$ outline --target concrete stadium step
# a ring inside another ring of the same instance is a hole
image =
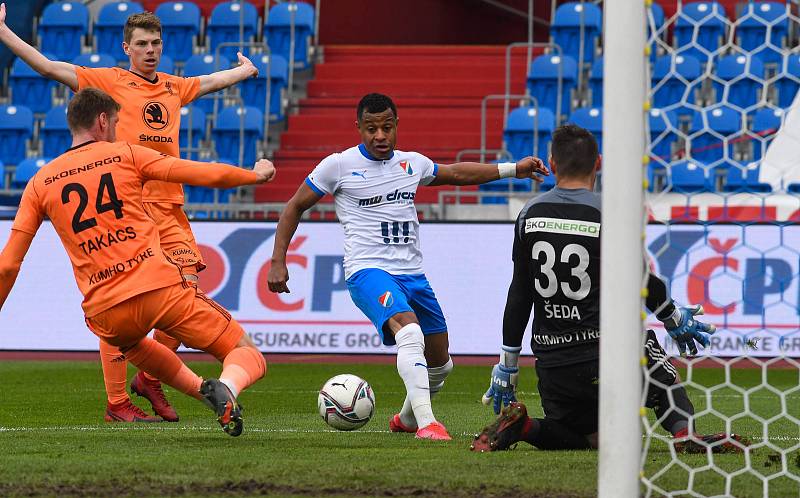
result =
[[[395,62],[400,63],[405,60],[418,60],[431,59],[441,61],[449,59],[457,59],[470,58],[477,59],[484,58],[491,62],[504,61],[506,46],[472,45],[338,45],[324,47],[324,62],[348,62],[354,60],[366,60],[385,63]]]
[[[381,79],[405,79],[409,78],[420,79],[445,78],[449,79],[454,78],[473,79],[476,75],[476,68],[470,59],[464,61],[454,62],[430,62],[374,63],[357,61],[349,62],[327,63],[318,65],[315,71],[315,79],[323,80],[348,79],[357,74],[368,75],[370,79],[374,78]],[[479,70],[481,78],[492,79],[496,77],[504,81],[505,75],[505,62],[494,62],[490,64],[482,64]],[[525,80],[527,72],[524,58],[518,62],[511,63],[511,75],[513,80]]]
[[[468,109],[479,114],[483,97],[465,97],[455,98],[450,96],[426,97],[401,96],[396,97],[392,96],[393,100],[398,108],[398,114],[403,113],[407,110],[414,109],[434,110],[439,109]],[[363,94],[356,96],[334,97],[309,97],[299,100],[301,114],[305,111],[312,111],[316,113],[329,112],[337,112],[342,108],[350,109],[354,115],[358,103]],[[486,108],[503,108],[502,100],[489,100]]]
[[[309,97],[360,97],[368,93],[376,92],[386,94],[393,97],[434,97],[439,96],[446,97],[475,98],[479,102],[485,95],[505,93],[504,84],[502,78],[488,79],[430,79],[376,80],[363,78],[348,80],[309,80],[307,92]],[[512,92],[516,93],[524,90],[524,82],[512,86]]]
[[[432,112],[428,110],[421,112],[417,110],[409,111],[398,109],[400,118],[398,133],[402,134],[408,131],[420,129],[436,129],[442,132],[480,132],[481,122],[481,115],[471,110],[456,109],[445,112]],[[323,130],[338,131],[355,130],[356,112],[343,110],[339,113],[309,114],[291,115],[288,119],[288,129],[294,132]],[[497,130],[502,128],[502,109],[493,109],[491,113],[487,113],[487,129]]]
[[[399,135],[398,148],[402,150],[429,150],[455,149],[459,150],[480,147],[480,137],[479,133],[439,132],[428,132],[420,133],[415,130]],[[331,147],[338,147],[347,148],[360,142],[360,138],[354,127],[352,132],[322,131],[285,132],[281,136],[281,149],[327,149],[331,151]],[[499,147],[502,139],[498,130],[493,130],[493,133],[487,134],[487,147],[494,148]]]

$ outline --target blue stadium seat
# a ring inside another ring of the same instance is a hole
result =
[[[570,2],[561,5],[556,9],[553,21],[550,27],[552,39],[562,50],[562,55],[568,55],[576,60],[580,60],[581,40],[581,32],[583,29],[583,57],[582,62],[590,62],[594,60],[596,43],[602,27],[602,13],[599,7],[591,3],[577,2]]]
[[[43,77],[21,59],[17,58],[14,62],[11,70],[9,74],[9,85],[11,90],[12,104],[19,106],[25,106],[35,113],[44,113],[52,107],[52,93],[58,83],[53,80]],[[55,58],[50,54],[44,55],[52,60]]]
[[[162,55],[157,71],[171,75],[174,74],[174,63],[171,57],[166,55]]]
[[[746,51],[761,58],[765,63],[779,63],[782,58],[782,50],[788,37],[790,4],[786,2],[782,3],[776,2],[764,2],[754,3],[750,2],[742,10],[736,24],[736,34],[739,46]]]
[[[290,57],[290,39],[292,11],[294,11],[295,34],[294,67],[302,70],[309,66],[309,48],[314,32],[314,7],[302,1],[293,4],[288,2],[278,3],[269,10],[267,22],[264,27],[265,34],[271,53],[282,56],[288,61]]]
[[[201,76],[230,68],[230,63],[228,59],[222,56],[216,60],[212,54],[195,54],[186,61],[184,68],[184,77],[188,77]],[[214,100],[223,94],[220,92],[216,92],[195,101],[194,105],[201,109],[207,114],[212,114],[214,111]],[[218,104],[218,109],[222,106]]]
[[[774,83],[778,93],[778,99],[777,104],[779,107],[786,108],[790,107],[793,102],[798,90],[800,87],[800,54],[786,54],[783,59],[780,72],[777,76],[775,83]]]
[[[501,192],[506,194],[509,192],[531,192],[533,181],[529,178],[522,179],[514,178],[504,178],[482,184],[478,187],[480,191],[491,192]],[[481,204],[508,204],[508,200],[507,195],[501,195],[499,196],[487,196],[481,197]]]
[[[772,186],[759,181],[760,165],[756,162],[751,163],[740,167],[730,167],[727,174],[723,190],[730,192],[736,192],[763,193],[772,192]]]
[[[40,136],[43,143],[43,154],[47,157],[56,157],[62,154],[71,146],[72,138],[68,127],[66,115],[67,109],[67,105],[62,105],[54,107],[48,111],[45,117],[43,126],[40,131]]]
[[[263,114],[259,109],[252,107],[242,107],[232,106],[224,109],[219,113],[214,127],[212,131],[218,157],[236,158],[234,164],[251,167],[256,159],[258,142],[262,137],[264,130],[264,121]],[[239,163],[240,141],[243,146],[243,158]]]
[[[648,11],[647,23],[648,31],[647,30],[648,40],[653,41],[650,45],[651,54],[650,55],[650,60],[651,64],[654,64],[658,53],[658,43],[656,43],[656,39],[664,40],[666,37],[666,31],[662,29],[664,25],[665,17],[663,9],[657,2],[652,2],[652,3]]]
[[[729,166],[733,161],[734,140],[740,139],[743,130],[741,113],[725,105],[718,105],[695,112],[690,129],[691,159],[708,164],[714,164],[723,167]]]
[[[52,3],[44,9],[38,29],[41,51],[53,54],[58,60],[67,61],[71,60],[80,54],[84,35],[89,31],[89,12],[87,8],[82,2],[72,1]]]
[[[258,14],[256,8],[251,3],[244,2],[224,2],[217,5],[212,12],[207,25],[206,34],[210,42],[210,53],[216,56],[219,43],[236,42],[248,43],[253,41],[258,28]],[[236,46],[222,46],[219,53],[232,61],[237,60],[236,52],[241,50]],[[245,55],[249,54],[248,46],[243,46],[241,52]],[[240,25],[243,26],[242,34],[243,38],[240,41]]]
[[[200,32],[201,24],[201,13],[199,7],[191,1],[173,1],[160,4],[153,13],[161,19],[162,29],[162,37],[164,41],[164,54],[170,56],[174,61],[183,62],[190,58],[193,54],[193,48],[197,43],[197,38]]]
[[[602,107],[603,101],[603,57],[599,56],[593,63],[591,69],[589,81],[589,87],[591,91],[592,100],[591,101],[593,107]]]
[[[697,58],[687,55],[672,56],[666,55],[657,58],[654,68],[651,82],[654,90],[653,107],[665,108],[681,103],[681,107],[676,109],[677,114],[684,114],[691,113],[691,110],[686,111],[685,104],[694,104],[696,91],[700,85],[700,79],[703,73],[702,66]]]
[[[670,165],[668,169],[668,184],[673,192],[683,193],[702,192],[712,192],[716,191],[716,169],[696,160],[684,160]]]
[[[114,57],[107,54],[99,53],[94,53],[92,54],[82,54],[73,59],[72,63],[79,66],[83,66],[89,68],[99,68],[114,67],[118,64]]]
[[[725,56],[719,59],[716,65],[716,76],[726,84],[719,81],[713,81],[717,102],[725,103],[746,109],[758,103],[765,86],[765,69],[762,60],[755,56],[740,55]]]
[[[649,113],[649,123],[651,146],[651,156],[656,157],[668,162],[671,158],[672,154],[672,146],[677,141],[678,119],[676,114],[672,111],[666,111],[659,109],[651,109]]]
[[[751,129],[754,134],[763,139],[753,139],[752,144],[753,160],[757,161],[762,158],[767,148],[780,128],[784,114],[783,109],[761,108],[754,114]]]
[[[507,123],[504,133],[504,139],[507,151],[515,161],[531,155],[541,158],[546,162],[548,161],[550,139],[555,126],[554,114],[547,108],[536,108],[528,106],[515,109],[508,115]],[[534,136],[537,139],[534,147]]]
[[[527,84],[531,95],[536,96],[538,107],[545,107],[553,110],[555,114],[567,115],[571,110],[572,92],[576,87],[578,71],[576,61],[572,57],[555,55],[541,55],[533,60],[527,80]],[[560,108],[557,109],[559,88],[561,92]],[[559,77],[561,85],[559,87]]]
[[[201,140],[205,139],[206,127],[206,113],[197,106],[191,105],[181,108],[180,112],[181,116],[179,134],[179,142],[181,145],[181,157],[188,159],[197,160],[199,156],[199,148]],[[188,151],[183,147],[187,146],[194,150]],[[191,140],[189,140],[189,133],[191,129]]]
[[[33,113],[27,107],[11,105],[0,105],[0,157],[6,165],[15,165],[25,159],[27,146],[26,141],[32,137],[33,132],[34,120]]]
[[[48,163],[51,159],[47,158],[32,158],[23,160],[17,165],[11,184],[11,188],[16,189],[23,189],[27,183],[39,170],[43,166]]]
[[[678,52],[684,55],[692,55],[705,63],[711,55],[719,51],[728,23],[724,7],[715,1],[701,1],[697,2],[684,3],[682,9],[678,11],[679,15],[674,30],[675,44]]]
[[[245,105],[255,107],[259,109],[265,109],[266,103],[266,96],[267,74],[270,79],[270,105],[269,112],[271,121],[279,121],[285,118],[282,102],[282,93],[288,84],[288,64],[285,58],[279,55],[269,55],[263,54],[255,57],[252,61],[259,71],[258,77],[245,80],[240,83],[240,92]]]
[[[128,57],[124,52],[122,47],[123,37],[123,29],[128,17],[133,14],[145,11],[139,2],[130,2],[122,1],[120,2],[111,2],[106,4],[101,7],[94,25],[94,30],[93,35],[96,42],[96,49],[104,52],[114,57],[118,61],[128,61]]]
[[[594,135],[597,141],[599,150],[602,152],[602,133],[603,129],[602,124],[602,108],[591,107],[577,108],[569,117],[568,122],[586,129]]]

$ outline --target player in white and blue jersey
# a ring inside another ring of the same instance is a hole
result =
[[[441,389],[453,366],[448,350],[447,326],[440,306],[423,270],[419,239],[419,223],[414,202],[418,186],[435,185],[476,185],[506,177],[529,178],[539,181],[549,172],[540,159],[529,157],[518,162],[495,165],[475,163],[437,164],[421,154],[396,150],[398,116],[396,107],[389,97],[379,94],[368,94],[358,103],[356,124],[362,139],[362,144],[326,157],[304,181],[281,214],[277,229],[271,267],[268,278],[270,291],[287,292],[288,271],[285,261],[289,244],[298,226],[302,213],[314,205],[325,195],[334,195],[337,214],[345,234],[344,270],[348,288],[353,301],[372,322],[386,345],[397,345],[397,369],[408,391],[402,410],[393,416],[389,423],[391,431],[416,433],[417,438],[450,440],[447,430],[433,415],[430,397]]]

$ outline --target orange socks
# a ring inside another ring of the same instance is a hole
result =
[[[177,351],[177,350],[181,343],[181,341],[170,336],[164,332],[160,330],[156,329],[154,332],[153,337],[156,341],[165,346],[173,351]],[[152,381],[156,381],[159,380],[145,372],[143,372],[146,379]]]
[[[109,404],[118,404],[126,402],[129,398],[126,391],[127,377],[127,361],[120,349],[105,342],[106,341],[100,340],[99,345],[100,356],[105,387]]]
[[[236,347],[224,359],[222,372],[220,376],[220,381],[224,383],[233,392],[234,396],[238,396],[243,390],[256,382],[266,374],[266,362],[262,353],[253,347]]]
[[[127,359],[141,370],[160,380],[170,386],[196,399],[203,399],[199,392],[202,379],[189,369],[178,357],[175,352],[149,337],[145,337],[133,347],[125,352]]]

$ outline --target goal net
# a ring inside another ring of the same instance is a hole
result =
[[[797,0],[776,2],[679,2],[660,8],[655,3],[647,7],[649,107],[645,121],[648,146],[646,212],[649,217],[643,249],[650,263],[647,271],[663,276],[677,304],[702,304],[706,314],[699,319],[717,326],[710,345],[693,357],[680,358],[677,347],[652,316],[644,326],[654,329],[677,369],[695,410],[689,417],[697,435],[720,433],[741,435],[747,444],[726,437],[694,454],[682,453],[642,398],[641,414],[643,441],[640,462],[641,493],[645,496],[799,496],[800,487],[800,225],[800,106],[794,103],[800,80],[800,52],[792,52],[800,35]],[[659,385],[644,363],[645,384]],[[606,19],[606,29],[613,29],[613,20]],[[742,452],[720,452],[725,448]]]

